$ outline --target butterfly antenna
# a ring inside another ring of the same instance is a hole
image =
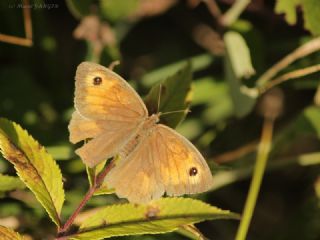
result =
[[[189,113],[192,112],[188,109],[185,109],[183,110],[169,111],[170,112],[161,113],[161,116],[164,115],[175,113],[181,113],[181,112],[185,113]]]
[[[158,114],[160,110],[160,102],[162,91],[162,85],[160,82],[159,87],[159,93],[158,98],[157,109]]]

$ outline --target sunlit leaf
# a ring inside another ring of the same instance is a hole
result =
[[[320,5],[318,0],[277,0],[275,8],[275,12],[281,14],[285,14],[285,18],[287,22],[292,25],[297,23],[297,7],[301,7],[303,11],[304,24],[305,28],[309,30],[313,35],[320,35],[319,23],[320,19]]]
[[[64,194],[62,176],[59,167],[53,159],[40,144],[36,141],[24,130],[17,124],[2,118],[0,121],[0,148],[1,152],[6,159],[14,165],[18,175],[26,185],[35,195],[38,200],[46,210],[55,224],[60,225],[59,216],[64,200]]]
[[[302,1],[300,0],[277,0],[276,3],[275,9],[276,13],[282,14],[283,13],[285,14],[285,18],[288,23],[291,24],[295,24],[297,19],[296,6]]]
[[[17,177],[4,175],[0,174],[0,192],[12,191],[13,190],[20,189],[24,189],[26,187],[24,183]]]
[[[81,240],[88,239],[101,239],[116,236],[148,234],[155,234],[171,232],[177,229],[182,225],[195,223],[211,219],[237,219],[238,215],[209,205],[198,200],[183,198],[163,198],[146,205],[125,204],[108,206],[99,210],[99,212],[85,220],[80,227],[80,232],[71,236],[71,239],[77,239]]]
[[[11,229],[7,228],[3,226],[0,226],[0,239],[5,240],[25,240],[25,238],[20,235],[20,234],[16,232]]]
[[[145,98],[145,102],[150,114],[155,113],[159,111],[163,113],[174,111],[182,111],[177,113],[173,113],[161,116],[160,122],[173,128],[175,128],[185,117],[190,104],[191,98],[191,88],[192,74],[191,65],[189,62],[175,74],[167,78],[161,82],[161,88],[160,105],[158,110],[159,95],[160,87],[159,83],[153,86]]]
[[[255,103],[256,98],[242,91],[244,85],[243,85],[241,80],[244,78],[250,77],[254,72],[251,61],[249,49],[241,35],[235,32],[229,32],[225,34],[224,39],[226,46],[227,54],[225,58],[225,67],[226,77],[230,87],[230,92],[234,107],[234,112],[237,117],[242,117],[249,113],[252,109]]]

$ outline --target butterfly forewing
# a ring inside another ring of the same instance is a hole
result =
[[[78,111],[83,117],[98,120],[111,120],[128,122],[137,121],[146,118],[148,114],[145,105],[137,94],[127,82],[118,75],[110,70],[100,65],[94,63],[84,62],[78,66],[76,74],[75,106]]]
[[[75,105],[76,110],[73,114],[69,125],[70,137],[70,141],[74,143],[78,142],[82,140],[93,139],[76,151],[76,152],[87,165],[91,167],[108,158],[115,155],[135,134],[148,115],[145,105],[137,94],[126,81],[110,70],[100,65],[94,63],[84,62],[77,67],[76,78]]]

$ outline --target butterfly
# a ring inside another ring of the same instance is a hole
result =
[[[171,128],[158,123],[161,113],[149,115],[146,106],[135,90],[121,77],[110,69],[95,63],[83,62],[77,68],[75,80],[75,96],[74,100],[75,110],[69,123],[70,141],[76,143],[83,140],[91,139],[80,148],[75,151],[87,166],[93,167],[104,160],[117,155],[120,160],[116,162],[116,166],[111,170],[104,180],[108,187],[113,188],[118,197],[125,198],[134,203],[146,203],[154,199],[158,199],[165,194],[169,196],[174,196],[204,192],[211,188],[213,178],[210,170],[204,158],[191,142]]]

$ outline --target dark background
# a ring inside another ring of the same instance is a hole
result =
[[[166,10],[153,14],[146,10],[139,16],[132,17],[129,13],[115,17],[102,9],[98,1],[92,1],[90,9],[84,8],[84,13],[95,12],[108,24],[116,42],[105,44],[102,51],[100,63],[107,66],[111,61],[120,59],[121,63],[115,70],[132,83],[142,97],[154,83],[175,72],[168,66],[192,58],[199,67],[194,72],[193,100],[190,113],[177,130],[194,142],[208,160],[218,181],[224,177],[223,173],[232,174],[235,179],[231,184],[223,183],[220,187],[197,197],[213,205],[238,213],[242,212],[250,182],[250,172],[241,177],[236,174],[251,170],[255,159],[254,151],[216,166],[215,161],[222,154],[259,140],[263,119],[258,113],[258,105],[248,114],[241,118],[235,117],[224,71],[224,51],[219,46],[223,33],[230,29],[240,32],[247,41],[256,73],[246,84],[251,85],[258,76],[280,59],[311,37],[309,32],[303,30],[302,11],[298,9],[299,20],[295,26],[289,26],[281,15],[274,14],[274,1],[257,0],[252,2],[235,25],[227,29],[220,26],[203,3],[191,8],[192,1],[178,1]],[[34,1],[40,4],[55,4],[54,9],[31,8],[33,32],[33,47],[26,47],[0,42],[0,116],[17,122],[52,153],[62,170],[66,191],[66,205],[63,210],[63,218],[69,216],[87,189],[88,183],[84,165],[73,152],[74,146],[69,143],[67,126],[73,109],[74,77],[77,65],[84,60],[92,60],[96,57],[92,47],[95,41],[75,39],[73,33],[81,21],[66,2],[56,1]],[[319,80],[318,73],[281,85],[285,100],[283,112],[275,127],[276,144],[271,155],[270,162],[280,161],[292,158],[288,163],[266,172],[250,229],[248,239],[320,239],[320,221],[319,198],[315,192],[315,183],[319,175],[319,160],[313,165],[301,166],[295,159],[306,152],[319,152],[320,118],[312,122],[305,113],[306,109],[313,105],[313,99]],[[54,226],[29,192],[21,190],[16,193],[5,193],[0,200],[0,220],[12,216],[18,220],[17,231],[31,235],[38,239],[46,239],[54,235]],[[24,37],[22,9],[8,6],[21,1],[0,1],[0,33]],[[234,239],[239,221],[229,220],[205,221],[197,226],[210,239]],[[320,58],[320,53],[315,53],[291,65],[286,71],[316,64]],[[101,206],[117,201],[115,196],[99,196],[89,201],[89,207]],[[182,235],[173,234],[127,237],[121,239],[185,239]],[[200,25],[204,25],[218,33],[218,39],[210,38],[210,32],[206,32],[198,42],[199,37],[194,29]],[[0,158],[0,173],[14,175],[16,171],[4,160]],[[222,11],[227,10],[233,1],[217,0]],[[157,1],[160,5],[171,1]]]

